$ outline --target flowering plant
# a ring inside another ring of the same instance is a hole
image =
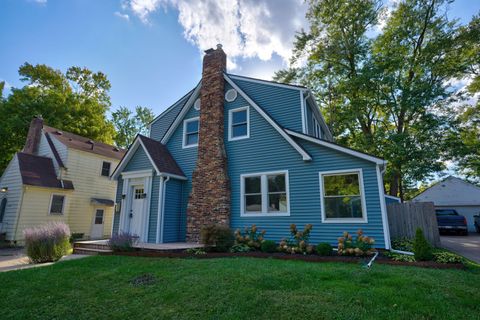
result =
[[[313,246],[309,245],[309,240],[311,231],[313,227],[310,223],[306,225],[303,231],[298,230],[296,224],[290,224],[290,231],[291,235],[289,239],[284,239],[281,241],[278,249],[283,252],[290,253],[295,254],[293,253],[298,253],[309,254],[313,253]]]
[[[246,227],[243,232],[238,229],[236,230],[234,235],[235,237],[235,244],[237,245],[242,244],[246,245],[254,250],[258,250],[261,248],[261,244],[264,240],[264,236],[266,232],[265,230],[259,231],[257,227],[254,223],[251,227]]]
[[[374,243],[374,239],[370,237],[364,236],[363,232],[360,228],[357,232],[357,236],[354,241],[352,235],[347,232],[344,232],[342,237],[338,237],[338,255],[348,255],[363,256],[372,254],[376,251],[372,248]]]

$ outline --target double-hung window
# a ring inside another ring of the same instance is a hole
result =
[[[318,138],[321,138],[322,136],[322,132],[321,127],[317,120],[314,117],[313,119],[313,128],[314,136]]]
[[[229,110],[229,140],[237,140],[247,138],[249,138],[249,107],[248,106],[240,108]]]
[[[59,195],[53,194],[51,198],[50,209],[49,211],[50,215],[63,215],[64,211],[65,201],[65,196],[63,195]]]
[[[322,172],[320,174],[320,186],[322,205],[322,222],[338,222],[342,223],[349,222],[367,222],[366,209],[363,184],[362,169],[357,170]]]
[[[111,163],[109,162],[104,161],[102,164],[102,168],[101,173],[102,176],[109,177],[110,175]]]
[[[196,117],[194,118],[188,119],[184,121],[183,134],[183,148],[192,147],[194,147],[198,145],[199,133],[199,119],[200,118]]]
[[[289,196],[288,175],[288,171],[281,171],[277,172],[273,172],[253,174],[246,174],[241,176],[241,216],[282,216],[289,215]]]

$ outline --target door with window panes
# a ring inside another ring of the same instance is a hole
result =
[[[93,239],[102,239],[104,235],[104,227],[105,209],[101,208],[96,208],[94,212],[94,217],[92,225],[91,233],[90,238]]]

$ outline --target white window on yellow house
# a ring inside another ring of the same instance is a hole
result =
[[[49,213],[52,215],[62,215],[64,214],[65,196],[63,195],[57,195],[53,194],[51,200]]]
[[[109,177],[110,176],[111,164],[112,163],[104,161],[102,164],[102,168],[101,175],[107,177]]]

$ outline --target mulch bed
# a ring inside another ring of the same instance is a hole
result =
[[[260,258],[264,259],[268,258],[284,260],[297,260],[309,262],[340,262],[349,263],[366,264],[370,261],[372,257],[362,257],[340,256],[336,255],[328,256],[308,255],[277,253],[249,252],[247,253],[223,253],[211,252],[204,254],[194,254],[183,252],[165,252],[145,251],[137,250],[139,251],[126,252],[104,253],[99,253],[102,255],[114,255],[129,256],[150,257],[173,258],[184,258],[207,259],[222,258],[243,257]],[[401,266],[411,266],[427,268],[446,269],[465,269],[464,265],[460,263],[441,264],[433,261],[413,262],[394,261],[385,256],[380,252],[379,256],[375,259],[374,263]]]

